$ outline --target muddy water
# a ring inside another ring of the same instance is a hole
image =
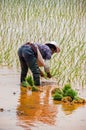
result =
[[[73,105],[63,104],[57,103],[57,102],[52,100],[51,92],[52,90],[56,85],[52,85],[42,86],[41,88],[41,92],[32,92],[26,89],[27,88],[20,87],[19,82],[19,73],[17,73],[11,69],[5,68],[7,67],[0,67],[0,130],[77,130],[86,130],[86,105]],[[80,95],[81,96],[86,99],[86,88],[77,87]]]

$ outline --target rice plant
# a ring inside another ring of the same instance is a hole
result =
[[[54,40],[58,42],[61,49],[61,50],[60,54],[56,55],[53,56],[51,60],[51,74],[55,77],[57,78],[59,84],[63,85],[64,84],[70,81],[73,85],[74,84],[78,82],[81,86],[85,86],[86,84],[86,28],[85,30],[86,22],[86,0],[0,0],[0,64],[14,67],[19,68],[19,63],[17,53],[18,48],[24,43],[28,41],[35,42],[45,43],[45,42]]]

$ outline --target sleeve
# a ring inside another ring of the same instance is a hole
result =
[[[45,54],[46,52],[46,60],[50,60],[52,55],[51,52],[52,51],[46,50]]]
[[[45,60],[50,60],[52,55],[52,51],[50,50],[48,46],[44,46],[43,50],[44,48]]]

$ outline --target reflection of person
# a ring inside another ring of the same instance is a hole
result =
[[[51,90],[50,92],[51,87],[50,86],[48,87],[49,86],[45,87],[47,86],[43,87],[42,86],[43,92],[37,92],[27,93],[30,92],[30,91],[27,92],[26,89],[27,88],[21,87],[21,91],[19,101],[19,103],[17,107],[17,118],[19,121],[19,125],[22,126],[24,126],[21,124],[25,124],[25,127],[29,127],[31,125],[29,124],[34,125],[36,121],[38,124],[38,122],[50,125],[55,125],[55,120],[57,113],[58,109],[57,111],[57,106],[52,104],[52,101],[50,104],[50,94]]]
[[[44,69],[46,73],[48,78],[51,78],[50,69],[46,62],[44,62],[44,60],[46,61],[51,59],[51,56],[55,53],[59,53],[60,51],[60,49],[58,47],[56,42],[53,41],[45,44],[31,43],[29,42],[21,46],[18,51],[19,60],[21,65],[21,84],[25,79],[27,75],[28,69],[29,67],[33,75],[34,84],[38,86],[40,86],[40,75],[43,76],[44,76],[43,72],[39,69],[40,66],[44,66]]]

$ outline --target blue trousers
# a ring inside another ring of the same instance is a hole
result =
[[[18,51],[18,54],[21,67],[21,84],[24,80],[25,82],[26,75],[27,77],[28,69],[29,67],[33,75],[34,84],[37,86],[41,85],[40,84],[40,72],[39,68],[37,64],[37,59],[34,52],[31,47],[30,45],[24,45],[20,47]]]

